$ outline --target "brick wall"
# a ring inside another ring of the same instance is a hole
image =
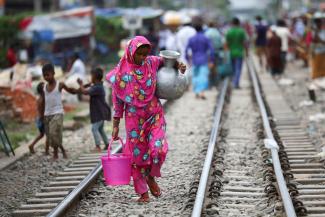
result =
[[[33,94],[26,91],[21,90],[17,90],[11,91],[10,87],[0,87],[0,116],[5,119],[9,117],[17,118],[19,120],[23,122],[30,122],[34,121],[37,115],[36,98]]]

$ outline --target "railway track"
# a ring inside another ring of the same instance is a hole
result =
[[[62,216],[69,207],[73,205],[81,196],[95,181],[101,173],[102,169],[100,159],[101,153],[91,153],[82,155],[70,165],[61,172],[58,172],[52,181],[45,186],[41,187],[39,192],[28,199],[26,203],[21,205],[18,209],[13,212],[13,216],[19,217],[42,216]],[[113,150],[113,153],[120,151],[121,147],[119,146]]]
[[[299,216],[318,217],[325,216],[325,173],[324,164],[316,157],[317,149],[312,143],[301,120],[296,115],[287,104],[281,94],[280,90],[269,75],[263,73],[261,81],[257,80],[256,71],[251,60],[248,60],[248,69],[250,76],[244,74],[243,89],[230,91],[230,82],[226,79],[222,84],[206,158],[198,186],[191,189],[190,195],[196,195],[195,200],[190,200],[193,206],[192,216],[285,216],[292,217]],[[35,195],[13,213],[13,216],[63,216],[68,208],[77,203],[81,196],[92,184],[98,177],[101,172],[99,161],[100,154],[85,154],[61,172],[46,186],[42,187],[40,192]],[[264,90],[260,90],[259,81]],[[119,146],[113,152],[119,151]],[[250,83],[248,77],[253,80]]]
[[[64,216],[69,209],[78,203],[84,194],[90,189],[102,172],[102,166],[100,161],[100,157],[107,152],[100,153],[88,153],[82,155],[61,172],[56,173],[52,181],[46,184],[46,186],[40,187],[40,191],[31,197],[17,209],[13,211],[12,216],[17,217],[33,217],[42,216],[55,217]],[[121,145],[118,145],[113,149],[112,154],[121,151]],[[120,130],[120,135],[126,139],[124,130]],[[163,107],[166,107],[168,103],[166,100],[162,100]]]
[[[279,149],[277,143],[281,142],[276,131],[272,129],[269,120],[270,113],[267,113],[255,70],[250,59],[247,60],[247,71],[250,73],[243,75],[242,89],[230,91],[227,93],[229,82],[226,83],[220,96],[218,102],[213,130],[212,131],[206,158],[200,179],[195,196],[195,200],[188,200],[193,202],[192,216],[265,216],[284,216],[293,217],[297,216],[296,211],[303,214],[305,210],[301,202],[294,197],[297,192],[289,181],[291,177],[286,171],[281,169],[281,164],[283,164],[283,153],[278,154]],[[224,105],[227,94],[230,102]],[[193,194],[193,187],[189,195]],[[222,126],[221,130],[218,126]]]
[[[307,124],[303,122],[288,104],[281,93],[281,90],[273,79],[272,80],[269,75],[262,74],[261,83],[265,90],[265,97],[268,103],[269,110],[272,114],[275,129],[278,134],[279,145],[283,163],[283,170],[287,175],[293,201],[296,206],[297,214],[300,216],[317,217],[325,217],[325,173],[324,162],[317,155],[319,152],[309,136],[307,129]]]

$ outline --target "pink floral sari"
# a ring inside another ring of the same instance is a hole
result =
[[[114,117],[122,118],[125,113],[125,124],[127,135],[127,143],[131,150],[133,158],[133,177],[135,189],[137,193],[142,194],[148,190],[145,178],[149,175],[156,177],[161,177],[160,169],[166,157],[168,149],[168,145],[165,134],[166,126],[163,109],[159,100],[155,95],[158,68],[162,63],[162,58],[154,56],[148,56],[141,65],[136,65],[134,61],[134,55],[137,49],[142,45],[151,45],[147,39],[141,36],[137,36],[129,42],[124,55],[116,67],[107,74],[106,78],[112,86],[113,91],[112,95],[113,97]]]

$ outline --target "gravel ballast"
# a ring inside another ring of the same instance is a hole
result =
[[[212,89],[206,93],[207,100],[199,100],[195,98],[193,93],[188,92],[180,99],[169,105],[166,113],[167,125],[167,133],[169,144],[169,151],[164,165],[162,169],[162,178],[158,179],[158,183],[162,190],[162,196],[157,199],[151,196],[151,202],[147,204],[139,204],[135,201],[138,197],[131,186],[108,187],[104,185],[103,180],[99,180],[97,184],[85,197],[75,209],[67,216],[94,216],[98,217],[115,216],[185,216],[184,209],[188,199],[188,192],[196,172],[201,171],[204,158],[204,146],[208,145],[213,118],[214,110],[216,105],[217,91]]]
[[[316,95],[317,101],[309,106],[303,105],[303,102],[309,101],[308,87],[311,83],[311,78],[310,69],[302,66],[302,61],[293,61],[288,64],[283,78],[289,79],[294,83],[291,85],[281,85],[280,82],[282,80],[278,80],[278,84],[282,91],[283,95],[294,112],[301,118],[303,125],[306,129],[306,131],[312,139],[313,142],[319,150],[319,152],[324,145],[325,141],[325,120],[311,121],[310,117],[323,113],[324,115],[325,111],[324,90],[320,89],[316,90]]]
[[[81,154],[87,152],[94,147],[92,135],[90,130],[90,126],[86,126],[86,127],[73,132],[74,131],[64,131],[63,138],[64,147],[67,149],[68,159],[63,159],[61,153],[59,155],[59,160],[55,161],[52,160],[52,156],[44,156],[44,149],[43,145],[36,149],[36,154],[32,155],[29,154],[5,169],[0,171],[0,216],[7,217],[11,216],[11,213],[16,209],[30,197],[32,197],[35,193],[40,192],[40,188],[54,178],[57,172],[60,172],[75,159]]]

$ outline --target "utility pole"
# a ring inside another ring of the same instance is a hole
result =
[[[55,0],[51,0],[51,4],[50,9],[51,12],[58,11],[59,7],[59,1]]]
[[[282,0],[275,0],[275,4],[276,12],[275,11],[276,15],[276,19],[279,18],[282,13]]]
[[[42,0],[33,0],[34,12],[38,12],[36,13],[42,12]]]
[[[151,0],[151,7],[154,8],[159,8],[159,4],[158,0]]]
[[[117,0],[105,0],[104,3],[104,7],[108,8],[109,7],[116,7],[117,5]]]

